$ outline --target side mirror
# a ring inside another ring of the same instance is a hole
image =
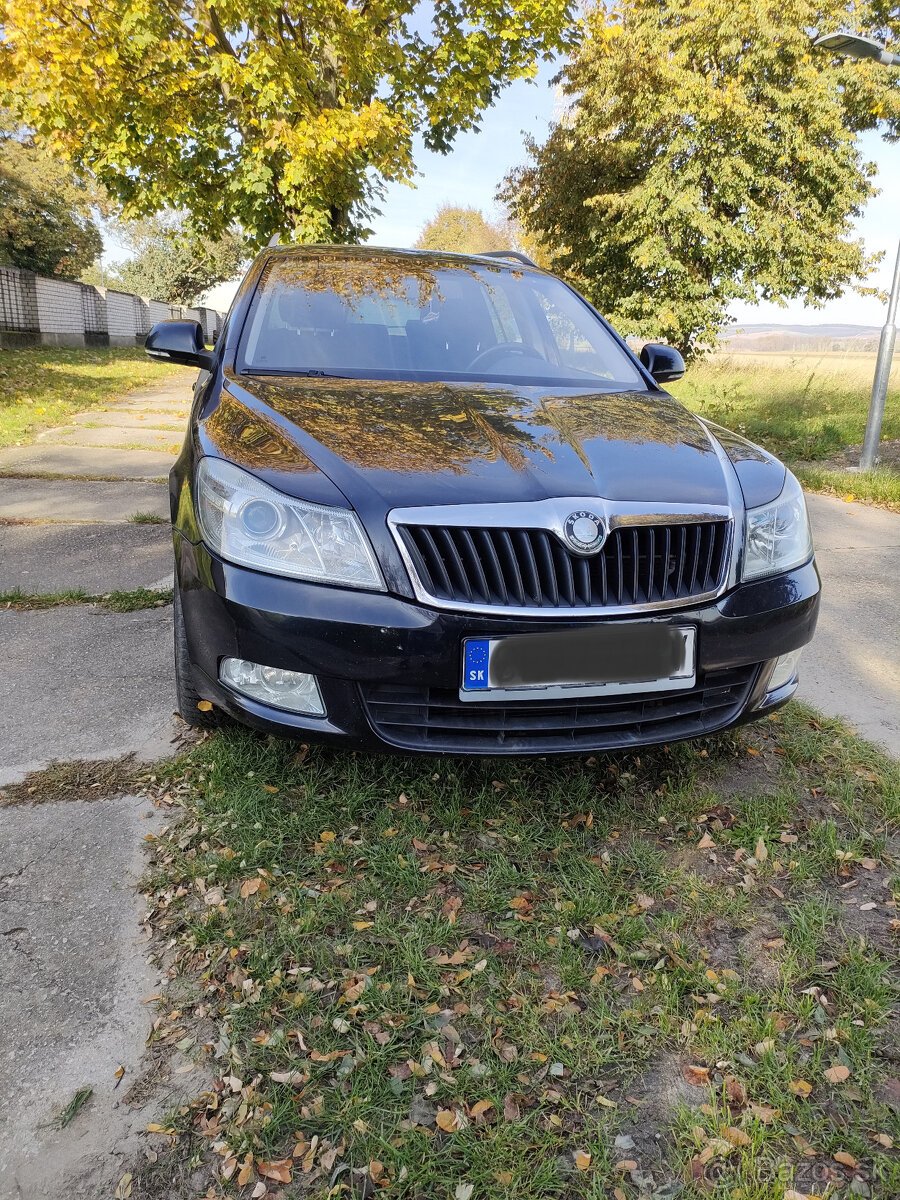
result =
[[[658,383],[673,382],[683,377],[685,370],[685,363],[680,353],[674,348],[667,345],[657,344],[645,344],[640,353],[640,361]]]
[[[150,357],[201,368],[207,370],[211,369],[213,354],[205,349],[205,342],[202,327],[198,322],[187,320],[169,320],[160,322],[154,325],[147,336],[145,343],[145,350]]]

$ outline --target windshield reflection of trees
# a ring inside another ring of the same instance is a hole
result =
[[[638,444],[687,445],[701,451],[712,452],[702,428],[674,399],[639,393],[566,394],[539,388],[345,379],[255,377],[251,388],[261,401],[350,464],[363,468],[402,471],[462,471],[470,460],[505,461],[511,468],[522,469],[528,457],[541,456],[551,462],[561,445],[567,445],[587,463],[585,444],[597,439]],[[309,460],[291,437],[263,414],[224,391],[217,409],[203,425],[220,454],[250,467],[278,465],[291,470],[310,470]]]

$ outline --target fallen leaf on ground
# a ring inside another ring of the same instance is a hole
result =
[[[834,1161],[835,1161],[848,1167],[853,1168],[857,1166],[857,1161],[849,1152],[839,1151],[833,1155]]]
[[[754,856],[759,864],[766,861],[768,857],[768,852],[766,844],[763,837],[760,836],[755,847]]]
[[[772,1123],[779,1114],[779,1110],[770,1106],[758,1104],[752,1101],[747,1104],[746,1112],[762,1122],[767,1124]]]
[[[587,1171],[590,1166],[592,1157],[590,1153],[585,1151],[578,1151],[575,1155],[575,1164],[578,1170],[583,1171]]]
[[[454,1193],[455,1200],[470,1200],[474,1191],[474,1185],[470,1183],[460,1183],[456,1185]]]
[[[279,1182],[290,1183],[292,1178],[291,1163],[290,1158],[281,1160],[268,1162],[260,1161],[256,1164],[260,1174],[266,1178],[272,1179]]]
[[[709,833],[705,833],[701,839],[697,844],[697,848],[703,850],[716,848],[716,844]]]
[[[838,1063],[824,1071],[825,1078],[832,1083],[838,1083],[848,1079],[851,1073],[848,1067],[840,1063]]]
[[[438,1110],[436,1117],[436,1124],[443,1130],[447,1132],[452,1132],[456,1131],[458,1127],[457,1118],[457,1113],[453,1110]]]
[[[709,1068],[697,1065],[687,1065],[683,1071],[683,1076],[686,1082],[693,1086],[701,1087],[709,1084]]]
[[[722,1138],[737,1146],[747,1146],[751,1144],[751,1138],[743,1131],[735,1127],[725,1127],[720,1130]]]
[[[794,1080],[789,1083],[789,1090],[794,1094],[800,1097],[806,1098],[810,1095],[813,1089],[811,1084],[804,1080]]]

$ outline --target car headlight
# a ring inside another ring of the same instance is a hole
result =
[[[196,475],[197,508],[202,535],[209,548],[223,559],[268,573],[351,587],[385,590],[381,573],[363,527],[353,512],[300,501],[273,489],[249,473],[223,460],[206,457],[200,461]]]
[[[813,547],[805,501],[799,481],[788,471],[784,486],[778,498],[769,504],[748,510],[746,514],[746,528],[742,575],[744,580],[762,577],[782,572],[803,564],[812,557]]]

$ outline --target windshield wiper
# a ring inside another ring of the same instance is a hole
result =
[[[316,368],[302,369],[253,368],[240,373],[252,375],[275,375],[299,378],[336,378],[345,379],[358,378],[350,374],[328,371]]]

